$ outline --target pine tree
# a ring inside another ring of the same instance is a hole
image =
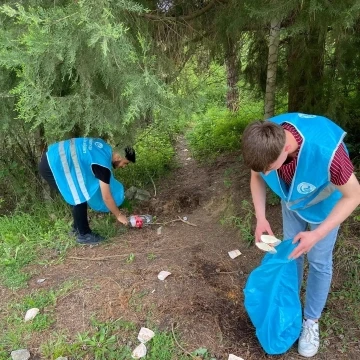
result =
[[[155,74],[155,58],[150,52],[150,47],[147,35],[138,31],[138,22],[133,20],[132,14],[144,14],[144,7],[130,1],[121,2],[89,0],[75,1],[48,2],[29,1],[26,6],[20,5],[2,5],[0,9],[5,25],[0,31],[0,66],[16,73],[17,83],[10,93],[15,96],[17,117],[30,124],[34,128],[43,126],[46,139],[51,141],[70,135],[90,135],[113,137],[127,136],[130,128],[150,109],[159,108],[161,103],[171,95]]]

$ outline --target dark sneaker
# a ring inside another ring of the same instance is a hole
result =
[[[92,233],[84,234],[85,235],[78,234],[76,239],[77,243],[82,244],[89,244],[89,245],[93,244],[97,244],[105,240],[105,238],[95,233],[91,232]]]

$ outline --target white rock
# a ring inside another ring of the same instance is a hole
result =
[[[271,244],[275,246],[279,245],[281,242],[282,241],[278,239],[274,236],[268,235],[261,235],[261,241],[267,244]]]
[[[147,328],[143,327],[139,330],[138,339],[141,343],[145,343],[155,336],[155,333],[151,330]]]
[[[271,246],[268,244],[261,242],[256,242],[255,244],[259,249],[263,251],[268,252],[275,254],[277,252],[275,248],[272,246]]]
[[[28,360],[30,357],[30,352],[26,349],[20,349],[11,352],[11,356],[12,360]]]
[[[137,359],[139,359],[146,356],[147,351],[146,346],[142,343],[136,347],[133,351],[132,354],[132,358]]]
[[[163,281],[164,280],[168,277],[171,273],[167,271],[161,271],[158,275],[158,279]]]
[[[242,254],[241,253],[238,249],[235,250],[229,251],[228,253],[231,258],[234,259]]]
[[[32,308],[30,309],[26,312],[24,320],[25,320],[25,322],[32,320],[39,312],[39,309],[37,308]]]
[[[228,360],[245,360],[243,358],[236,356],[232,354],[229,354]]]

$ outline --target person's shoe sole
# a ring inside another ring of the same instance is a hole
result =
[[[310,352],[304,353],[306,352],[302,352],[298,349],[299,356],[300,355],[304,357],[309,358],[315,356],[318,352],[318,348],[316,351]]]
[[[76,239],[76,241],[78,244],[87,245],[95,245],[100,243],[104,241],[106,239],[101,236],[97,234],[92,234],[94,233],[83,236],[85,235],[78,235]]]
[[[81,242],[77,240],[77,242],[76,240],[77,244],[82,245],[97,245],[101,243],[103,241],[93,242]]]

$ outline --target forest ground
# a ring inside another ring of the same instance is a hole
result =
[[[139,229],[130,229],[120,236],[100,245],[91,247],[77,246],[68,252],[63,262],[45,266],[33,266],[28,269],[34,274],[26,289],[10,292],[3,289],[0,305],[38,289],[49,290],[69,280],[82,284],[56,302],[55,320],[48,333],[63,331],[74,336],[78,332],[89,330],[90,318],[94,315],[103,322],[120,318],[135,323],[140,327],[150,323],[159,330],[171,331],[175,329],[182,347],[189,352],[205,347],[217,360],[227,360],[228,354],[232,353],[247,360],[272,359],[302,359],[297,353],[296,344],[284,355],[270,356],[265,354],[258,342],[252,325],[245,311],[243,290],[249,274],[260,262],[264,254],[243,238],[247,231],[254,231],[248,223],[250,207],[243,202],[251,203],[249,184],[249,172],[242,164],[240,154],[219,157],[216,161],[209,164],[201,164],[194,160],[186,147],[185,139],[180,138],[177,146],[178,168],[169,176],[153,187],[153,199],[135,209],[137,213],[151,213],[159,224]],[[320,324],[327,329],[326,343],[314,360],[360,359],[360,344],[352,339],[359,339],[360,329],[353,324],[351,310],[346,318],[330,326],[342,328],[342,337],[335,329],[329,331],[329,323]],[[268,205],[267,214],[275,234],[281,236],[280,205]],[[344,274],[340,271],[335,271],[332,292],[341,288]],[[46,335],[33,336],[31,350],[34,354]],[[341,304],[335,300],[328,303],[324,313],[337,312]],[[171,275],[164,281],[158,280],[157,275],[161,270],[171,271]],[[243,254],[234,259],[229,258],[228,251],[239,249]],[[240,222],[237,227],[226,221],[235,216]],[[179,221],[187,216],[187,221],[195,226]],[[46,278],[40,285],[36,280],[40,278]]]

